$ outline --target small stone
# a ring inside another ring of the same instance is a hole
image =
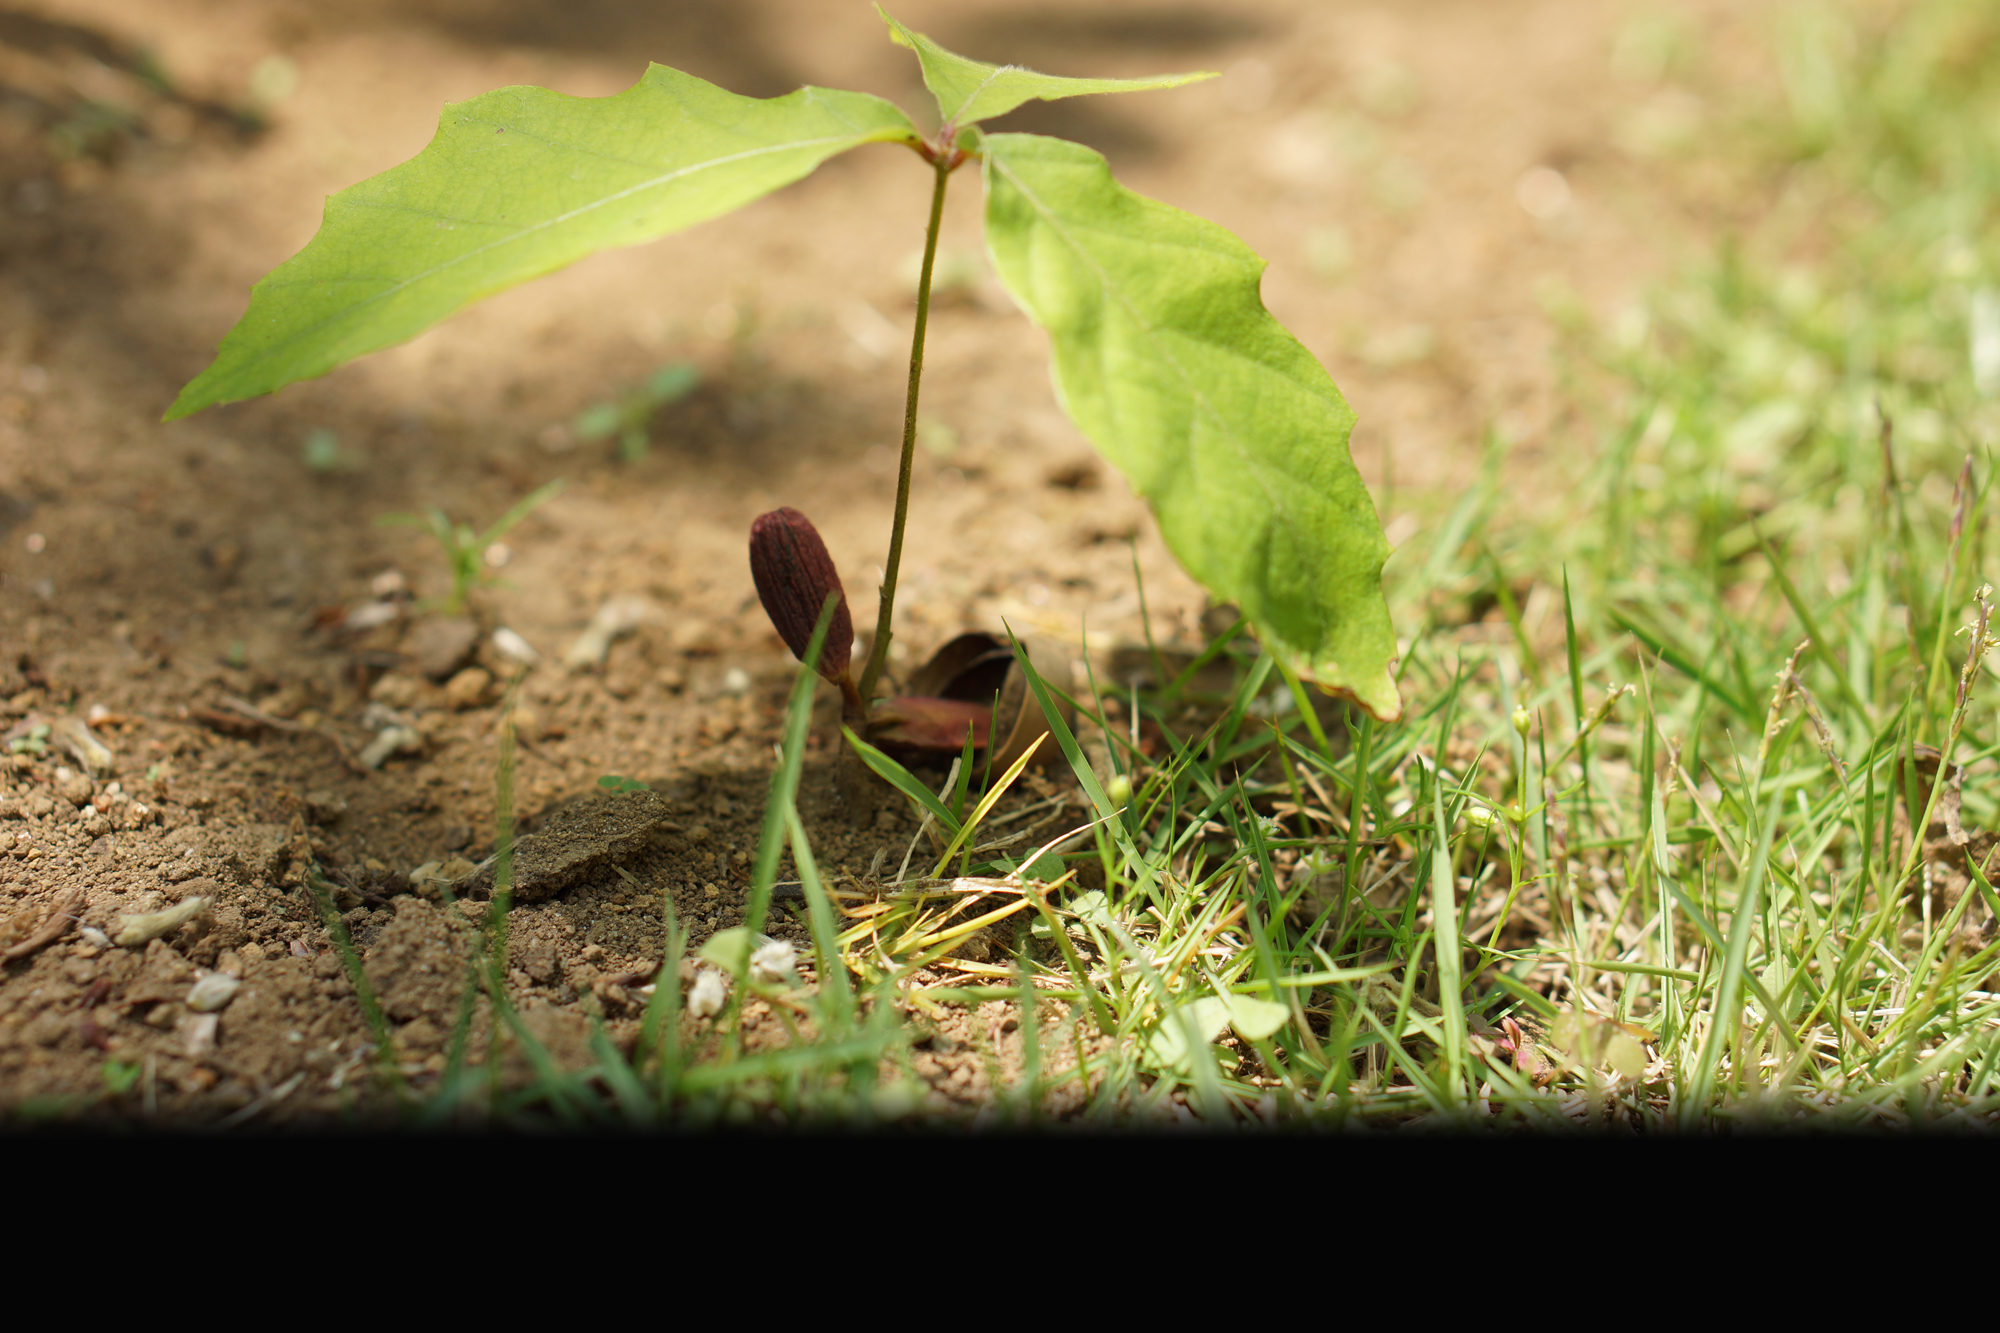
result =
[[[534,980],[543,984],[550,984],[557,980],[561,974],[556,952],[553,946],[546,942],[537,942],[524,947],[518,956],[522,970]]]
[[[176,1031],[183,1037],[185,1053],[192,1059],[199,1059],[213,1051],[216,1044],[219,1015],[213,1012],[199,1012],[181,1017],[176,1026]]]
[[[650,790],[591,793],[554,811],[535,833],[518,838],[515,844],[513,900],[518,903],[541,902],[630,859],[650,843],[654,831],[669,820],[665,799]],[[493,888],[494,863],[491,857],[459,891],[476,893]]]
[[[187,995],[185,1003],[190,1010],[202,1014],[215,1013],[227,1005],[241,984],[240,979],[218,970],[208,974],[196,982]]]
[[[545,734],[540,716],[534,709],[525,706],[521,706],[514,709],[508,717],[517,737],[525,738],[531,741],[542,739]]]
[[[541,655],[517,632],[505,626],[495,630],[492,636],[492,644],[500,654],[519,663],[532,666],[539,661]]]
[[[375,738],[358,754],[357,759],[365,767],[376,770],[394,753],[421,753],[424,743],[423,735],[416,728],[399,725],[391,725],[382,729]]]
[[[585,671],[603,664],[613,640],[632,632],[657,614],[646,599],[634,595],[610,598],[600,606],[591,623],[563,655],[565,664],[571,671]]]
[[[306,793],[305,800],[307,817],[316,825],[325,826],[335,824],[346,809],[346,801],[336,792],[330,789],[317,789]]]
[[[404,636],[400,651],[410,658],[417,671],[433,680],[443,680],[451,676],[463,665],[474,649],[480,637],[478,623],[466,617],[431,617],[419,621]]]
[[[455,825],[446,830],[442,840],[442,846],[448,851],[460,851],[468,845],[471,839],[471,828],[465,825]]]
[[[455,710],[461,711],[479,706],[486,702],[492,683],[492,676],[481,667],[466,667],[452,676],[445,686],[445,694],[447,705]]]
[[[449,879],[442,874],[442,861],[433,860],[422,864],[409,871],[408,878],[413,892],[422,898],[434,901],[442,900],[444,889],[451,887]]]
[[[88,777],[65,769],[60,771],[56,785],[57,793],[72,804],[82,806],[89,804],[93,793],[93,785]]]
[[[413,677],[399,672],[390,672],[377,680],[370,690],[370,699],[389,708],[401,710],[415,707],[421,700],[425,692],[424,683]]]

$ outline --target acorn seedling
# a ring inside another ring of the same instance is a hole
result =
[[[607,248],[638,244],[717,218],[805,176],[831,157],[872,143],[908,148],[933,176],[910,356],[899,472],[875,634],[845,706],[872,706],[888,657],[910,490],[927,321],[943,203],[953,174],[976,164],[984,187],[986,251],[1003,286],[1047,335],[1057,398],[1082,432],[1151,504],[1168,547],[1215,600],[1238,605],[1280,667],[1389,720],[1400,714],[1394,636],[1379,584],[1388,545],[1347,447],[1354,417],[1326,371],[1262,306],[1262,260],[1225,228],[1123,188],[1096,151],[1061,139],[980,128],[1030,101],[1170,88],[1211,77],[1195,73],[1126,80],[1059,77],[962,58],[883,14],[893,40],[914,52],[939,114],[929,133],[893,104],[868,94],[814,87],[769,100],[743,97],[671,68],[653,64],[635,87],[606,99],[577,98],[534,87],[508,87],[445,108],[435,140],[412,160],[330,197],[319,234],[254,289],[249,311],[167,412],[170,419],[322,374],[359,355],[407,340],[468,304]]]

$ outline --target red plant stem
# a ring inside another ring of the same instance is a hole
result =
[[[887,662],[892,633],[893,608],[905,532],[912,476],[922,364],[934,263],[948,178],[961,154],[941,153],[930,157],[935,179],[918,293],[910,363],[898,485],[891,539],[880,596],[877,626],[871,651],[857,689],[864,708],[873,702],[874,693]]]

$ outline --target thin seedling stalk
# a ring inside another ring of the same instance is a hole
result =
[[[911,351],[897,490],[890,547],[885,564],[874,641],[858,687],[864,706],[872,705],[876,688],[886,666],[892,637],[892,619],[911,488],[922,368],[933,273],[943,207],[949,176],[958,164],[951,155],[940,155],[933,161],[934,185],[918,289]]]

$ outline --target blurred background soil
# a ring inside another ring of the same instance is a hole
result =
[[[405,160],[428,142],[442,104],[517,82],[599,97],[630,86],[651,59],[760,97],[812,83],[874,91],[925,117],[915,66],[866,4],[817,0],[0,0],[0,697],[12,738],[85,717],[116,758],[94,776],[51,735],[0,771],[0,912],[27,934],[61,903],[92,927],[201,891],[212,910],[147,953],[96,947],[78,933],[9,966],[0,985],[0,1105],[99,1092],[103,1064],[145,1062],[147,1105],[201,1116],[243,1111],[305,1074],[296,1106],[340,1095],[359,1015],[299,885],[308,859],[331,871],[392,1004],[412,1069],[435,1057],[461,958],[446,910],[407,892],[413,867],[490,846],[504,625],[542,655],[521,689],[520,807],[532,817],[623,773],[651,780],[677,810],[641,867],[707,933],[738,905],[791,662],[756,605],[743,551],[751,518],[784,503],[809,512],[844,570],[857,627],[871,624],[889,513],[928,173],[902,148],[866,148],[738,214],[648,247],[603,255],[466,312],[413,342],[276,395],[163,426],[158,417],[244,308],[250,285],[312,237],[326,195]],[[1669,164],[1676,148],[1713,130],[1713,99],[1767,74],[1747,63],[1765,5],[1688,2],[1663,10],[1583,0],[904,3],[897,16],[965,54],[1080,75],[1218,69],[1221,79],[1179,91],[1030,107],[999,124],[1094,145],[1128,186],[1228,225],[1268,259],[1266,303],[1330,369],[1361,419],[1352,447],[1395,545],[1421,544],[1424,516],[1473,474],[1493,437],[1508,442],[1519,504],[1535,504],[1587,387],[1558,356],[1564,320],[1611,322],[1754,195]],[[1137,502],[1059,414],[1039,337],[990,278],[980,250],[977,177],[961,173],[948,204],[896,648],[904,669],[964,627],[1086,637],[1093,652],[1142,640],[1135,561],[1159,641],[1197,643],[1202,605]],[[554,1031],[589,1008],[621,1020],[619,975],[658,958],[658,917],[610,871],[553,902],[521,908],[519,985]],[[442,551],[424,533],[377,520],[434,506],[477,527],[556,476],[570,486],[511,533],[477,605],[482,638],[456,653],[418,643],[415,603],[449,591]],[[577,434],[577,414],[685,361],[701,386],[651,415],[643,460]],[[829,829],[826,862],[857,874],[904,830],[889,812],[873,830]],[[199,969],[235,969],[249,992],[207,1024],[180,999]],[[600,666],[565,671],[563,653],[608,602],[626,627]],[[410,725],[417,739],[373,771],[353,760],[386,725]],[[1669,78],[1678,51],[1697,47],[1710,88]]]

